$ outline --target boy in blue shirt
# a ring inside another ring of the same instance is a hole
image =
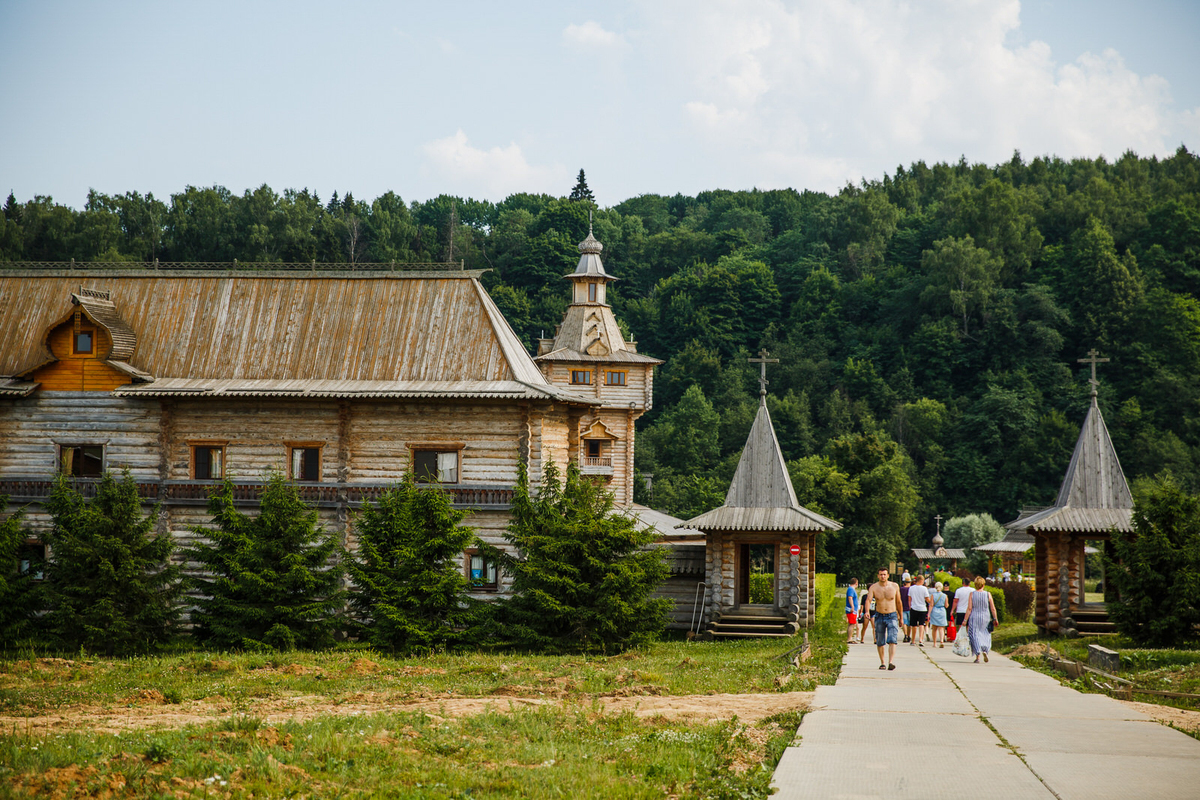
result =
[[[859,611],[859,599],[857,591],[858,578],[851,578],[848,585],[846,595],[846,604],[845,611],[847,619],[847,643],[855,643],[854,635],[857,625],[857,618]]]

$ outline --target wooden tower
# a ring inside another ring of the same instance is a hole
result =
[[[633,504],[633,491],[635,420],[652,407],[653,368],[663,361],[638,353],[636,341],[625,341],[606,296],[608,284],[618,279],[607,273],[599,255],[604,247],[594,236],[590,228],[587,238],[577,246],[582,256],[575,271],[564,277],[572,282],[572,300],[553,338],[540,339],[535,361],[547,380],[570,389],[573,393],[601,401],[574,421],[567,444],[570,460],[577,462],[583,474],[605,478],[619,505],[628,508]]]

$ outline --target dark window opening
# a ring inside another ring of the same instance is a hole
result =
[[[497,570],[496,563],[478,554],[469,554],[469,562],[468,579],[472,588],[479,589],[494,589],[498,588]]]
[[[590,385],[592,381],[592,372],[589,370],[571,370],[571,383],[581,385]]]
[[[298,481],[320,481],[320,448],[316,447],[292,447],[291,468],[292,479]]]
[[[21,547],[18,552],[18,575],[31,575],[33,580],[44,580],[45,546],[40,544],[32,543]]]
[[[62,474],[74,477],[100,477],[103,473],[103,463],[104,447],[100,445],[74,445],[72,446],[62,446],[60,452],[60,470]]]
[[[89,354],[93,353],[94,343],[94,336],[92,331],[83,330],[74,333],[74,348],[73,352],[76,354]]]
[[[194,478],[198,480],[215,480],[223,477],[223,446],[194,446],[193,451]]]
[[[454,451],[447,452],[441,451],[414,451],[413,470],[416,481],[424,483],[458,483],[458,453]]]
[[[602,442],[599,440],[585,440],[587,451],[587,457],[597,458],[601,456],[602,448]]]

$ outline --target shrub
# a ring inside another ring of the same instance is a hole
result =
[[[766,573],[754,573],[750,575],[749,599],[749,603],[770,604],[774,602],[773,583],[773,576]]]
[[[639,531],[631,517],[613,513],[613,495],[580,475],[577,465],[570,463],[565,483],[553,461],[547,461],[538,496],[531,496],[527,472],[521,466],[513,503],[512,516],[505,537],[519,552],[519,558],[485,545],[479,548],[513,576],[514,597],[498,606],[496,617],[506,637],[519,646],[545,650],[617,650],[651,640],[663,630],[670,601],[651,596],[668,574],[660,549],[647,547],[656,537],[651,531]]]
[[[1011,581],[1005,582],[1001,581],[989,584],[998,588],[1002,591],[1008,617],[1013,621],[1028,621],[1033,606],[1034,594],[1031,588],[1022,581]]]
[[[435,487],[417,487],[410,474],[401,484],[383,494],[376,503],[365,503],[354,523],[359,536],[357,557],[347,559],[346,566],[354,585],[350,595],[350,605],[371,622],[364,627],[363,637],[382,650],[428,649],[461,641],[479,603],[466,596],[469,586],[460,561],[463,552],[478,540],[471,528],[460,525],[467,512],[453,508],[446,493]]]
[[[22,549],[26,539],[26,534],[21,524],[22,514],[18,511],[0,519],[0,647],[5,647],[32,636],[33,630],[33,615],[41,606],[39,583],[32,579],[44,566],[39,563],[30,563],[23,572],[21,566]],[[7,507],[8,498],[0,494],[0,511]]]
[[[816,600],[816,615],[818,619],[823,618],[824,612],[829,606],[833,602],[836,591],[836,575],[829,573],[817,573],[815,582]]]
[[[192,547],[190,557],[206,566],[210,574],[194,581],[201,595],[192,616],[197,638],[216,647],[230,649],[291,649],[297,646],[316,647],[330,643],[342,604],[340,554],[337,542],[317,524],[317,514],[303,503],[295,486],[276,473],[270,478],[260,497],[259,513],[252,517],[235,508],[232,483],[227,480],[210,497],[208,507],[216,528],[197,527],[194,531],[210,540]]]
[[[1006,599],[1003,590],[994,585],[985,585],[984,589],[990,594],[993,600],[999,622],[1004,623],[1008,621]]]
[[[44,626],[60,646],[114,655],[141,652],[170,640],[179,616],[177,601],[182,591],[179,567],[169,564],[175,546],[168,530],[153,535],[159,507],[144,515],[136,484],[127,469],[119,482],[108,472],[100,478],[94,499],[87,501],[60,474],[45,505],[53,524],[45,536],[53,551],[45,570],[49,610]]]
[[[1200,622],[1200,496],[1186,493],[1169,474],[1150,480],[1137,481],[1134,486],[1133,535],[1129,537],[1118,536],[1111,541],[1115,558],[1105,557],[1107,576],[1119,592],[1120,602],[1108,605],[1109,612],[1118,629],[1139,644],[1164,647],[1175,646],[1195,636],[1196,627]]]

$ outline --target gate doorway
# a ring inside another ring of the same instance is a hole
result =
[[[777,543],[741,543],[738,547],[738,579],[736,589],[738,605],[758,605],[775,606],[777,577],[776,564],[776,555],[778,547]]]

